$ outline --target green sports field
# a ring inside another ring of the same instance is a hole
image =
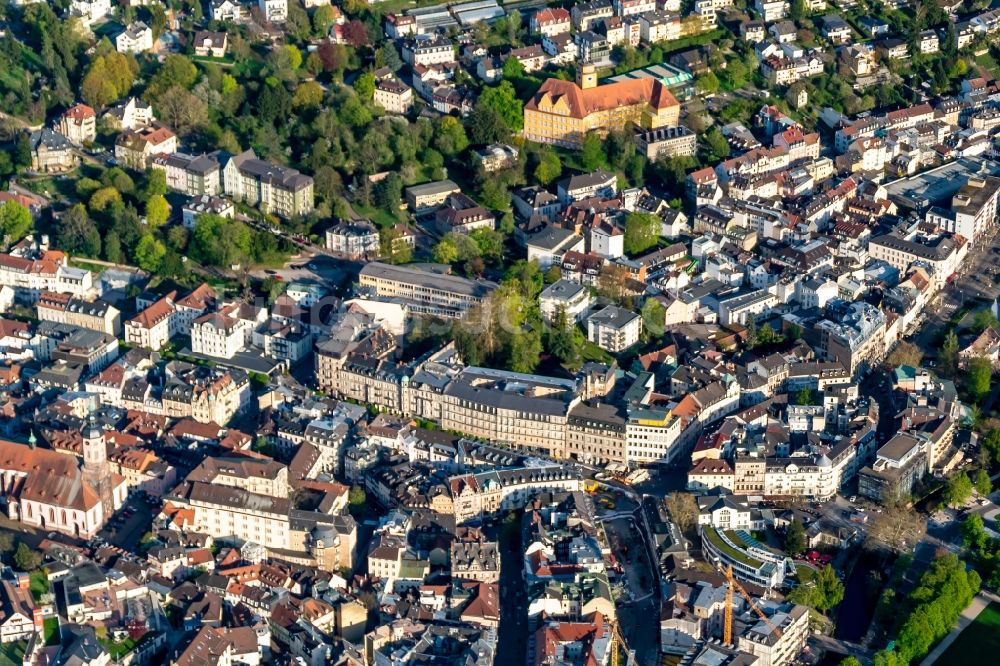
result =
[[[982,664],[993,663],[1000,651],[1000,604],[994,602],[984,609],[973,623],[964,630],[941,657],[937,661],[935,666],[968,666],[968,664]]]

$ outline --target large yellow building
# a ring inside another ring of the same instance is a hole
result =
[[[610,131],[628,129],[632,124],[647,129],[679,125],[680,105],[666,86],[655,78],[632,79],[598,86],[595,67],[590,64],[581,66],[577,82],[549,78],[526,104],[524,110],[524,137],[529,140],[572,148],[579,148],[588,132],[597,131],[603,136]]]

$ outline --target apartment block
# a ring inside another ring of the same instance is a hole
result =
[[[274,164],[257,158],[255,152],[251,149],[229,158],[223,169],[223,190],[235,200],[259,207],[264,213],[274,213],[283,217],[293,217],[311,212],[314,208],[313,179],[294,169]]]

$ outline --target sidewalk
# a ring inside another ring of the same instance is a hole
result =
[[[931,666],[952,644],[965,628],[969,626],[991,602],[1000,602],[1000,597],[982,590],[973,600],[970,604],[962,613],[955,626],[943,640],[930,652],[920,664],[920,666]]]

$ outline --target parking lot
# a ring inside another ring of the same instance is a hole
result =
[[[112,516],[98,535],[109,543],[130,551],[136,551],[143,534],[150,530],[152,522],[152,516],[159,511],[158,504],[153,504],[135,495],[130,495],[121,509]]]

